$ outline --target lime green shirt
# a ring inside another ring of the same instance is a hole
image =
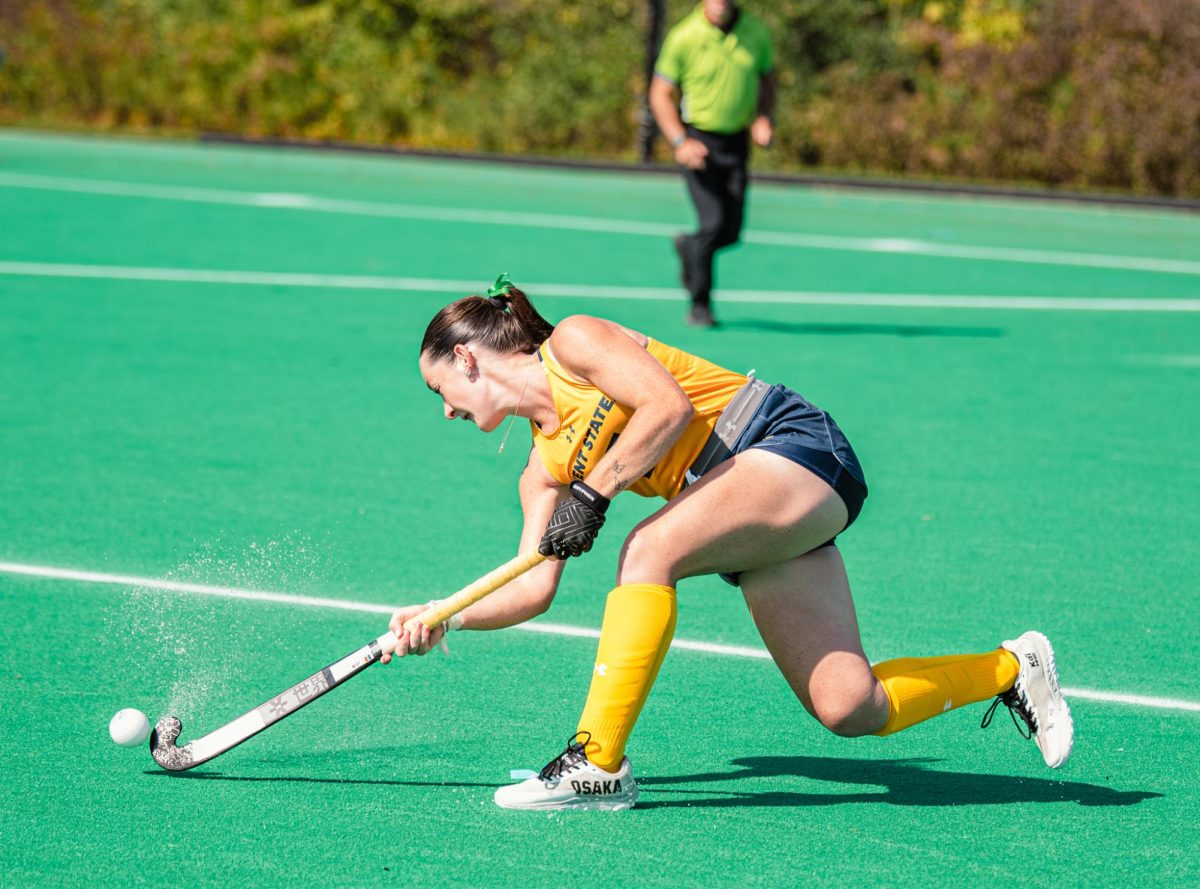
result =
[[[725,134],[738,132],[749,126],[756,114],[761,78],[773,70],[774,58],[768,30],[762,21],[741,10],[734,28],[727,35],[704,16],[702,5],[698,6],[668,33],[655,66],[656,73],[678,87],[683,94],[682,119],[700,130]]]

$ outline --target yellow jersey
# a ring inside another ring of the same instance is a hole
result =
[[[634,409],[610,398],[594,386],[571,376],[555,359],[544,342],[537,353],[545,371],[559,419],[559,426],[553,434],[547,436],[531,421],[534,445],[543,464],[552,477],[565,486],[573,480],[584,480],[625,428]],[[747,381],[747,377],[665,344],[650,340],[645,349],[672,374],[691,402],[695,412],[687,427],[671,448],[649,472],[627,489],[642,496],[659,496],[670,501],[683,488],[686,472],[700,453],[722,412],[734,395]]]

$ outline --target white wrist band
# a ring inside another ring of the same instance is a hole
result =
[[[447,642],[447,637],[449,633],[460,629],[462,625],[461,611],[452,615],[440,625],[443,630],[443,635],[439,642],[439,646],[445,655],[449,655],[450,653]],[[426,607],[436,607],[441,605],[443,600],[432,600],[427,603]]]
[[[462,626],[463,620],[461,612],[457,612],[448,618],[441,624],[446,633],[459,630]],[[432,600],[427,603],[427,607],[433,607],[440,606],[444,600]]]

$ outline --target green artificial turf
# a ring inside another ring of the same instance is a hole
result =
[[[629,814],[528,814],[497,810],[490,795],[517,768],[538,768],[563,747],[584,701],[595,641],[515,629],[452,638],[453,654],[377,667],[217,761],[179,776],[160,771],[145,749],[118,749],[106,735],[108,717],[126,705],[185,720],[184,739],[211,730],[386,630],[386,616],[0,572],[0,875],[4,885],[370,885],[413,880],[436,885],[981,885],[1183,885],[1196,882],[1200,734],[1196,536],[1200,526],[1200,313],[921,308],[716,300],[723,328],[699,332],[682,325],[684,299],[574,297],[529,291],[548,318],[594,312],[804,393],[838,418],[865,464],[872,492],[860,521],[841,540],[871,658],[984,650],[1031,627],[1050,635],[1078,725],[1074,758],[1053,773],[1002,716],[981,732],[977,705],[887,739],[837,739],[806,715],[768,659],[678,649],[669,656],[629,748],[643,799]],[[665,178],[420,160],[51,137],[0,131],[0,561],[392,605],[423,601],[457,589],[514,555],[520,523],[515,484],[524,448],[445,421],[415,369],[420,333],[451,292],[72,277],[48,265],[420,278],[488,284],[502,270],[519,282],[668,289],[677,281],[669,239],[643,234],[416,218],[372,212],[371,206],[525,213],[686,227],[691,217],[681,181]],[[1200,257],[1200,219],[1185,214],[977,199],[873,195],[761,185],[752,188],[746,244],[720,259],[720,284],[741,290],[1180,299],[1200,298],[1200,275],[773,245],[751,238],[762,230],[1182,261]],[[623,535],[653,503],[621,497],[593,552],[569,567],[553,608],[540,622],[596,629]],[[678,639],[761,648],[738,593],[712,577],[682,583]],[[290,194],[354,203],[338,211],[252,206],[241,195]],[[1177,699],[1178,707],[1117,702],[1115,694]],[[48,264],[39,275],[4,272],[11,262]]]

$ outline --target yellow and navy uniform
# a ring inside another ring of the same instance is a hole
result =
[[[531,421],[534,444],[543,464],[553,478],[565,486],[573,480],[584,480],[624,429],[633,413],[633,408],[611,399],[596,387],[572,376],[556,360],[545,342],[537,353],[543,365],[559,418],[559,428],[547,436]],[[668,452],[647,474],[627,489],[642,496],[658,496],[670,500],[682,490],[687,469],[692,465],[712,432],[721,413],[735,394],[747,381],[747,377],[720,367],[699,357],[651,339],[646,348],[672,375],[691,401],[695,412],[686,429]]]
[[[677,596],[674,586],[642,582],[621,584],[608,593],[593,677],[576,732],[586,734],[585,749],[588,760],[601,769],[612,773],[620,769],[628,738],[649,694],[673,638],[677,615]],[[889,715],[877,734],[891,734],[963,704],[987,699],[1013,687],[1020,666],[1010,651],[999,649],[985,654],[892,660],[872,668],[887,695]],[[585,479],[626,425],[634,410],[568,373],[555,359],[546,342],[537,351],[549,382],[560,423],[555,433],[546,436],[532,423],[534,445],[548,472],[561,484]],[[670,500],[682,490],[687,469],[694,463],[724,409],[748,378],[652,339],[645,348],[674,376],[696,410],[684,433],[653,469],[629,489],[644,496],[660,496]]]

